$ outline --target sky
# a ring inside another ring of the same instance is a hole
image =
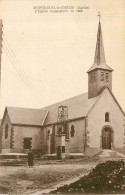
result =
[[[125,110],[125,29],[125,0],[106,0],[102,1],[98,0],[40,0],[0,0],[0,18],[3,22],[3,43],[1,69],[1,77],[0,118],[2,118],[4,110],[6,106],[36,108],[40,108],[77,95],[88,91],[88,79],[87,70],[93,65],[96,42],[98,23],[98,19],[97,15],[99,10],[101,13],[101,21],[104,47],[105,51],[106,62],[113,70],[113,93],[124,110]],[[84,9],[83,12],[63,13],[35,13],[33,7],[36,6],[75,6],[88,7],[88,9]]]

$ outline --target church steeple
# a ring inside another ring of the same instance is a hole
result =
[[[94,61],[93,66],[89,69],[87,73],[88,73],[88,98],[91,98],[97,96],[101,91],[104,87],[109,86],[111,90],[112,86],[112,73],[113,69],[112,69],[106,64],[104,48],[103,43],[102,33],[101,26],[100,17],[101,17],[99,12],[99,20],[97,36],[96,46],[95,53]]]
[[[101,25],[100,21],[99,20],[98,29],[97,37],[96,48],[95,53],[94,64],[98,64],[96,65],[102,64],[106,64],[105,57],[104,49],[103,44],[102,34]]]

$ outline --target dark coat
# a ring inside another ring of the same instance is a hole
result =
[[[33,166],[34,165],[33,161],[34,159],[33,152],[29,152],[28,155],[28,166]]]

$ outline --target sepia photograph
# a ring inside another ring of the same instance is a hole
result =
[[[125,194],[125,0],[119,0],[24,0],[0,0],[0,194],[30,194],[34,195],[51,194]]]

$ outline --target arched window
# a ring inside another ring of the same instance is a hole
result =
[[[58,129],[58,134],[61,134],[62,132],[62,128],[60,126]]]
[[[72,125],[71,127],[71,131],[70,134],[71,132],[71,137],[74,137],[75,131],[74,125]]]
[[[105,122],[109,122],[109,113],[107,111],[105,114]]]
[[[91,73],[90,77],[90,81],[92,84],[95,80],[95,73]]]
[[[93,75],[91,73],[90,77],[90,81],[92,84],[93,80]]]
[[[8,124],[6,124],[5,129],[5,139],[9,138],[8,137]]]
[[[106,78],[106,82],[110,81],[109,80],[109,77],[107,72],[105,78]]]
[[[104,74],[105,73],[101,72],[101,81],[104,81]]]
[[[47,132],[47,139],[49,139],[50,131],[50,129],[48,129]]]
[[[93,73],[93,81],[95,81],[95,73]]]
[[[50,134],[50,130],[48,128],[48,136]]]

